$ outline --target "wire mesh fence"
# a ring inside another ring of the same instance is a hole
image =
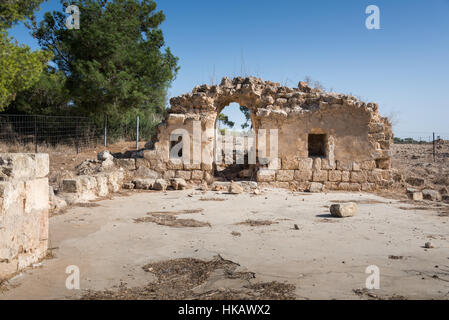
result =
[[[19,151],[31,151],[32,148],[34,152],[39,152],[39,148],[49,148],[59,146],[67,146],[72,148],[77,152],[83,148],[94,146],[101,141],[101,130],[98,130],[89,118],[84,117],[62,116],[21,115],[0,114],[0,143],[6,146],[16,146]]]

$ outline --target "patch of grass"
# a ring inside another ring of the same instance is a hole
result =
[[[242,225],[257,226],[263,226],[275,224],[278,224],[278,222],[267,220],[254,220],[248,219],[248,220],[241,222],[237,223],[237,225]]]

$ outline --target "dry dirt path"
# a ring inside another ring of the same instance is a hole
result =
[[[87,289],[98,290],[110,289],[122,283],[125,287],[138,287],[157,279],[152,273],[144,271],[142,267],[149,263],[178,258],[192,258],[209,260],[218,254],[225,259],[238,263],[241,269],[256,273],[252,282],[271,281],[293,284],[295,297],[299,299],[349,299],[370,298],[365,291],[353,291],[365,288],[366,266],[375,265],[380,268],[380,289],[369,291],[380,298],[399,297],[425,299],[447,299],[449,295],[449,216],[439,215],[437,210],[413,210],[414,205],[363,193],[336,193],[318,194],[294,193],[284,190],[274,189],[257,196],[247,194],[231,195],[214,192],[182,191],[136,193],[130,196],[97,202],[95,207],[75,207],[64,214],[50,218],[51,245],[55,258],[44,260],[41,266],[26,270],[4,285],[0,293],[0,299],[64,299],[79,298]],[[340,219],[330,217],[328,207],[332,202],[356,200],[359,208],[356,217]],[[197,291],[232,287],[237,290],[245,285],[243,280],[238,281],[214,276]],[[72,265],[79,266],[81,290],[66,290],[66,267]],[[242,223],[248,220],[264,220],[274,224]],[[205,222],[196,227],[181,227],[193,221]],[[424,244],[430,241],[436,246],[432,249],[424,249]]]

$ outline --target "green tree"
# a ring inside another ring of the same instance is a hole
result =
[[[18,22],[26,19],[32,16],[34,10],[38,9],[40,5],[44,0],[2,0],[0,3],[0,29],[5,29],[9,28]]]
[[[30,88],[39,78],[40,74],[51,57],[51,53],[46,51],[39,51],[31,52],[30,48],[24,45],[19,44],[7,34],[7,29],[20,21],[31,17],[33,10],[36,9],[43,0],[3,0],[0,4],[0,106],[0,112],[4,110],[9,103],[14,100],[18,92]]]
[[[80,11],[80,29],[67,29],[65,25],[66,15],[61,12],[46,13],[43,21],[38,24],[33,20],[33,34],[44,49],[51,50],[54,54],[54,62],[67,78],[66,85],[71,94],[73,103],[82,114],[93,116],[99,123],[107,113],[111,124],[121,116],[133,108],[132,114],[143,110],[161,113],[165,108],[167,90],[178,71],[177,59],[165,45],[162,32],[158,27],[166,19],[162,11],[156,11],[156,3],[151,0],[78,0],[74,1],[60,0],[64,8],[71,4],[78,6]]]
[[[46,115],[67,115],[71,110],[68,108],[70,100],[70,94],[66,87],[66,77],[62,72],[50,67],[41,73],[38,81],[31,87],[25,90],[21,91],[7,109],[11,113],[39,114]]]
[[[245,129],[251,126],[252,129],[252,127],[250,115],[250,111],[244,106],[239,106],[241,112],[244,114],[246,122],[241,125],[242,130],[243,129]]]

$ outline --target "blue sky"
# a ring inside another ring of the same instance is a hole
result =
[[[225,1],[207,0],[161,0],[156,2],[167,18],[162,27],[167,44],[175,55],[179,57],[180,71],[169,92],[171,97],[190,91],[195,85],[220,81],[223,76],[253,75],[294,87],[307,75],[320,82],[328,89],[361,97],[366,101],[377,101],[380,105],[380,112],[384,115],[393,115],[397,122],[394,129],[396,135],[402,137],[410,136],[428,138],[432,132],[449,139],[449,18],[449,0],[340,0],[280,0],[276,1],[258,0],[229,0]],[[365,8],[369,5],[377,5],[380,9],[380,30],[368,30],[365,26]],[[18,40],[36,49],[38,44],[20,24],[9,32]],[[239,126],[243,119],[237,106],[230,106],[224,110]],[[43,4],[38,17],[45,11],[60,10],[59,0],[51,0]]]

